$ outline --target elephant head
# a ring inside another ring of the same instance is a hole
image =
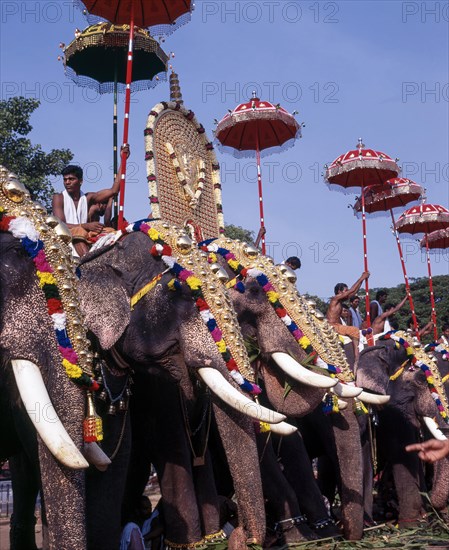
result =
[[[68,356],[68,339],[63,343],[57,341],[56,332],[65,324],[72,340],[70,356],[72,368],[78,370],[82,360],[74,362],[75,352],[80,357],[86,353],[86,341],[77,317],[68,315],[63,319],[62,310],[69,311],[69,304],[75,299],[71,289],[71,268],[68,264],[70,256],[49,225],[46,210],[31,201],[25,189],[14,176],[1,169],[0,174],[0,339],[1,368],[0,379],[0,411],[1,454],[4,459],[22,449],[34,461],[39,463],[47,519],[50,549],[62,548],[81,549],[85,547],[84,500],[84,474],[81,470],[89,465],[80,453],[83,437],[82,429],[85,405],[85,392],[68,378],[63,359]],[[35,428],[39,434],[38,457],[34,456],[35,444]],[[63,284],[68,286],[62,291]],[[61,354],[62,347],[66,356]]]

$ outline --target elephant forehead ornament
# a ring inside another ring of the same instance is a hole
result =
[[[261,271],[272,285],[279,301],[289,316],[300,329],[303,334],[308,339],[320,358],[328,364],[337,366],[340,372],[335,373],[337,377],[344,382],[352,382],[354,378],[341,345],[337,334],[324,318],[322,314],[315,309],[315,303],[302,297],[295,287],[296,277],[293,271],[284,265],[278,266],[273,263],[272,259],[261,254],[258,249],[246,243],[231,239],[222,236],[212,243],[214,248],[219,247],[230,250],[240,264],[247,268],[252,268]]]
[[[401,331],[389,333],[382,336],[381,339],[389,339],[394,340],[397,344],[402,345],[405,349],[408,357],[413,365],[420,368],[424,373],[426,377],[427,383],[441,415],[447,424],[449,421],[449,405],[443,381],[437,366],[436,360],[433,356],[429,356],[423,348],[410,346],[407,340],[409,337],[408,333]]]
[[[93,376],[93,355],[90,350],[83,317],[81,313],[76,287],[76,278],[71,253],[67,245],[71,238],[67,226],[56,218],[48,215],[46,209],[40,204],[31,200],[28,190],[18,180],[16,176],[3,167],[0,167],[0,230],[10,232],[21,241],[22,246],[34,262],[40,285],[47,301],[47,308],[53,322],[63,365],[70,379],[85,389],[94,390],[98,389],[98,385]],[[101,426],[97,424],[91,439],[86,436],[86,441],[93,441],[102,439]]]
[[[128,231],[141,230],[156,242],[160,239],[161,254],[162,258],[170,267],[169,262],[177,262],[177,266],[193,273],[198,282],[194,290],[200,289],[208,312],[199,308],[201,316],[208,326],[210,324],[206,318],[210,314],[209,320],[215,320],[218,329],[222,334],[222,338],[237,366],[239,373],[253,385],[255,380],[254,372],[251,367],[233,305],[223,285],[223,274],[221,268],[211,271],[207,258],[207,254],[197,248],[195,243],[184,230],[171,225],[165,222],[148,220],[142,223],[129,226]],[[220,351],[223,352],[212,330],[212,335]],[[169,249],[163,250],[167,244]]]

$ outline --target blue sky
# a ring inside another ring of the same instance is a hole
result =
[[[336,281],[354,282],[363,270],[361,224],[348,207],[355,197],[328,190],[322,179],[325,164],[356,145],[359,136],[367,146],[400,158],[404,175],[427,187],[428,201],[449,206],[449,2],[353,1],[220,1],[198,0],[190,22],[164,41],[163,49],[175,52],[174,66],[179,75],[186,107],[193,110],[212,139],[213,121],[244,100],[256,89],[262,98],[281,103],[288,111],[298,110],[297,120],[305,123],[303,138],[287,151],[264,158],[263,179],[268,251],[278,261],[297,253],[303,262],[298,281],[299,290],[328,298]],[[75,29],[87,26],[82,14],[72,7],[71,1],[1,1],[0,70],[2,100],[17,94],[40,98],[42,105],[33,116],[32,140],[47,150],[56,147],[69,147],[86,171],[84,190],[95,190],[110,185],[112,158],[112,97],[77,87],[65,77],[62,63],[57,61],[59,42],[70,43]],[[144,155],[143,131],[148,113],[155,104],[169,97],[168,83],[161,83],[155,89],[133,94],[130,135],[132,161],[125,199],[125,215],[129,220],[144,217],[149,212]],[[222,168],[223,202],[225,221],[258,231],[258,207],[255,163],[250,159],[239,160],[217,151]],[[368,220],[370,286],[390,286],[402,283],[402,273],[388,218]],[[410,277],[426,276],[426,265],[415,241],[410,241],[404,250]],[[449,274],[449,255],[445,252],[433,259],[433,274]],[[62,189],[62,180],[54,180],[57,191]],[[123,111],[122,95],[119,116]]]

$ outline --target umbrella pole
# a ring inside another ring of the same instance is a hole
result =
[[[133,53],[134,27],[134,0],[132,0],[130,18],[129,43],[127,65],[126,80],[125,103],[124,125],[123,132],[123,145],[128,144],[129,126],[129,121],[132,75]],[[127,155],[123,150],[121,156],[121,172],[120,191],[119,208],[118,229],[123,229],[124,223],[124,200],[126,177]]]
[[[435,305],[435,300],[434,295],[432,278],[430,257],[428,241],[428,236],[426,232],[425,236],[426,250],[427,263],[429,280],[429,286],[431,305],[431,318],[434,325],[433,331],[434,335],[434,341],[437,341],[438,337],[437,324],[437,319]]]
[[[114,77],[114,94],[113,101],[114,99],[113,112],[113,164],[114,182],[117,176],[118,166],[118,128],[117,105],[118,98],[117,91],[117,66],[115,66]],[[118,210],[118,204],[117,195],[114,195],[113,200],[113,219],[115,220],[114,225],[116,226],[117,222]]]
[[[259,198],[260,220],[260,226],[261,230],[265,229],[264,218],[262,188],[261,168],[260,163],[260,155],[258,137],[257,139],[256,152],[257,172],[258,190]],[[262,254],[264,255],[266,254],[265,235],[262,231],[261,246]]]
[[[396,226],[394,215],[392,209],[390,209],[391,219],[392,219],[393,231],[395,237],[398,249],[400,259],[405,282],[406,292],[410,306],[413,323],[414,331],[417,338],[420,339],[418,330],[419,328],[416,315],[408,277],[406,270],[406,267],[403,255],[401,243],[399,237]]]
[[[361,195],[362,205],[362,221],[363,241],[364,263],[364,271],[368,272],[367,240],[366,221],[365,199],[364,186],[362,180],[362,191]],[[369,286],[368,279],[365,279],[365,298],[366,318],[366,322],[367,328],[371,328],[370,307]],[[370,340],[373,338],[368,338],[366,339]]]

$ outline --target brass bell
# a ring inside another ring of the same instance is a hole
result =
[[[111,403],[108,409],[107,415],[116,415],[116,408],[114,404],[112,403]]]
[[[68,227],[64,222],[60,221],[54,228],[56,234],[60,237],[63,242],[67,243],[71,242],[72,238],[71,232],[70,231]]]
[[[104,389],[98,394],[98,398],[103,401],[106,401],[107,397],[108,397],[107,393],[105,389]]]
[[[97,375],[96,380],[99,385],[103,385],[103,378],[102,376],[98,376]]]
[[[176,245],[179,250],[181,254],[186,254],[190,252],[191,251],[193,246],[193,242],[191,238],[187,235],[182,235],[177,238]]]
[[[120,399],[118,405],[119,412],[120,411],[126,411],[128,407],[127,402],[125,399]]]
[[[33,204],[33,210],[42,214],[47,215],[47,211],[45,207],[42,203],[38,201],[34,201]]]
[[[131,397],[132,396],[132,392],[130,388],[128,388],[130,387],[126,388],[125,393],[127,397]]]

